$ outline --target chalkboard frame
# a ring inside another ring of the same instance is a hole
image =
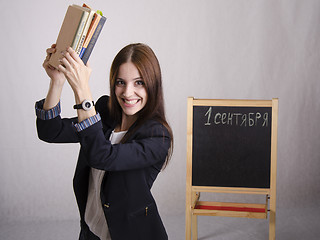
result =
[[[202,211],[195,211],[195,206],[199,199],[201,192],[235,193],[248,194],[259,194],[267,196],[267,200],[266,207],[269,207],[269,239],[275,239],[275,224],[276,202],[276,186],[277,164],[277,148],[278,114],[278,99],[274,98],[271,100],[248,100],[226,99],[195,99],[192,97],[188,97],[187,116],[187,152],[186,197],[186,239],[191,239],[191,224],[193,234],[196,238],[197,231],[196,220],[196,215]],[[225,187],[213,186],[193,186],[192,181],[192,173],[193,129],[193,108],[196,106],[209,106],[236,107],[264,107],[271,108],[272,115],[271,120],[271,138],[270,161],[270,188]],[[215,213],[210,214],[210,211],[204,211],[202,215],[219,216]],[[260,216],[255,217],[260,219]],[[268,198],[270,202],[268,203]]]

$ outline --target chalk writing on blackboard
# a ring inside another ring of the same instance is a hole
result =
[[[197,186],[241,187],[250,188],[270,188],[270,183],[271,129],[272,107],[240,106],[193,106],[192,137],[192,185]]]
[[[211,105],[205,113],[206,121],[204,124],[206,126],[210,126],[211,124],[218,125],[230,125],[244,127],[254,127],[252,126],[268,127],[269,123],[268,118],[269,115],[268,112],[262,113],[258,111],[254,112],[245,113],[235,112],[227,111],[229,112],[213,112],[212,107]]]

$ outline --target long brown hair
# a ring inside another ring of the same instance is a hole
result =
[[[109,110],[114,119],[117,124],[121,124],[122,118],[122,110],[116,98],[115,91],[116,81],[121,64],[128,62],[132,62],[138,70],[144,82],[148,97],[147,102],[143,109],[139,111],[139,116],[133,129],[130,129],[121,141],[122,143],[126,142],[131,135],[147,120],[152,119],[156,120],[163,124],[167,129],[171,138],[171,143],[168,152],[167,158],[164,164],[163,169],[167,166],[169,160],[172,154],[173,146],[173,137],[172,130],[167,121],[165,116],[162,81],[160,66],[156,55],[150,47],[144,44],[138,43],[128,45],[122,49],[120,51],[116,56],[111,66],[110,75],[110,93]]]

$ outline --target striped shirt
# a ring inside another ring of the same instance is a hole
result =
[[[39,100],[41,101],[36,102],[35,107],[36,115],[39,119],[44,120],[49,120],[54,118],[60,115],[61,111],[60,102],[54,107],[52,109],[46,110],[43,109],[43,106],[45,99]],[[74,123],[73,125],[76,129],[79,132],[84,130],[85,129],[98,122],[101,120],[100,114],[98,112],[97,114],[91,117],[86,119],[79,123]]]

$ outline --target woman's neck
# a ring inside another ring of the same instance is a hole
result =
[[[128,131],[129,129],[134,123],[137,119],[137,116],[135,115],[131,116],[125,115],[123,112],[122,117],[122,121],[120,125],[116,126],[115,131],[115,132]]]

